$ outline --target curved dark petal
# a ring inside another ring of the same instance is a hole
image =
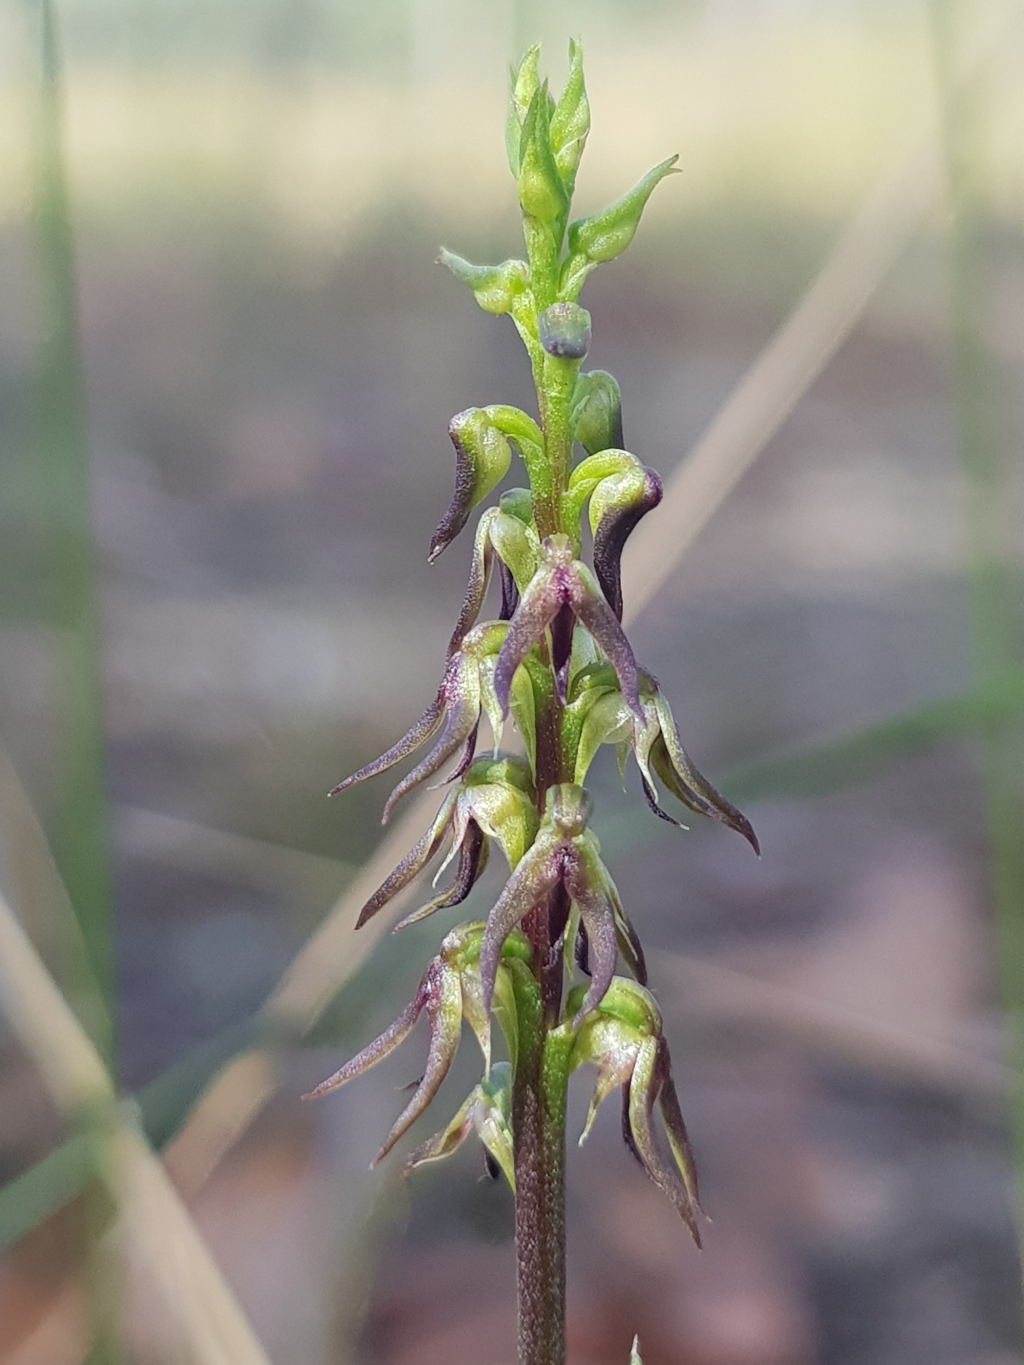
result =
[[[448,646],[447,658],[451,658],[461,646],[467,634],[477,621],[486,595],[495,555],[488,533],[488,525],[486,517],[482,519],[474,549],[469,578],[463,603]]]
[[[641,942],[631,922],[619,906],[616,915],[616,923],[620,953],[629,966],[636,981],[642,986],[648,986],[648,976],[645,955]]]
[[[466,834],[459,848],[459,859],[455,878],[445,890],[429,902],[401,920],[395,927],[394,933],[429,916],[437,911],[461,904],[467,897],[487,865],[489,841],[473,820],[468,823]]]
[[[511,571],[500,557],[497,562],[502,595],[501,605],[498,620],[510,620],[514,613],[519,601],[519,592]]]
[[[589,977],[591,974],[589,964],[589,944],[585,926],[581,921],[578,926],[577,932],[574,944],[574,960],[579,970]]]
[[[664,1077],[659,1062],[661,1041],[651,1037],[641,1044],[629,1088],[628,1121],[633,1140],[647,1174],[669,1198],[685,1222],[698,1247],[701,1243],[695,1204],[681,1172],[662,1155],[653,1124],[653,1106],[662,1088]]]
[[[511,460],[511,451],[506,437],[492,428],[488,430],[486,414],[477,408],[454,415],[449,424],[449,435],[456,451],[456,475],[453,499],[431,541],[427,562],[433,562],[465,527],[472,509],[503,478]]]
[[[444,786],[458,780],[464,776],[474,760],[479,724],[479,714],[477,721],[465,742],[462,753],[455,768],[444,780]]]
[[[548,933],[549,941],[554,947],[558,946],[565,932],[571,910],[571,899],[564,885],[560,881],[551,894],[549,913],[549,926]]]
[[[614,904],[610,895],[603,888],[592,885],[585,863],[577,854],[566,858],[564,875],[566,888],[579,910],[582,923],[586,929],[588,945],[588,964],[592,981],[573,1022],[573,1028],[578,1027],[587,1013],[597,1005],[606,992],[614,974],[618,956],[618,940]]]
[[[437,852],[447,832],[455,794],[451,794],[442,806],[431,827],[391,873],[363,906],[355,925],[357,929],[361,927],[419,874]]]
[[[696,1163],[682,1115],[677,1094],[671,1074],[665,1047],[664,1052],[664,1075],[659,1096],[659,1103],[671,1147],[691,1200],[695,1208],[701,1211]]]
[[[575,572],[567,577],[570,584],[570,603],[579,621],[589,632],[608,659],[615,671],[622,694],[630,708],[641,720],[645,719],[640,702],[636,660],[631,646],[615,614],[602,595],[596,582],[587,582],[588,575],[583,565],[578,565]]]
[[[625,543],[640,519],[659,504],[663,496],[663,487],[660,479],[654,471],[645,469],[643,493],[634,503],[621,509],[607,512],[602,518],[595,531],[593,551],[593,565],[601,589],[617,619],[621,621],[623,608],[621,585],[621,557]]]
[[[408,732],[393,746],[381,756],[348,777],[331,789],[327,796],[335,796],[359,782],[374,776],[399,763],[423,743],[438,728],[444,707],[444,685],[435,698]]]
[[[655,790],[641,773],[641,780],[644,797],[650,809],[660,818],[680,829],[684,829],[688,827],[664,810],[657,801]]]
[[[621,1128],[623,1140],[627,1148],[640,1166],[644,1166],[643,1158],[638,1148],[631,1129],[629,1108],[630,1088],[629,1081],[621,1086],[622,1097]]]
[[[664,737],[664,732],[651,748],[651,765],[669,790],[689,809],[713,819],[742,835],[756,852],[760,856],[759,841],[749,820],[703,776],[683,749],[676,730],[674,738],[675,755],[670,755]]]
[[[436,959],[427,973],[425,1008],[430,1022],[431,1033],[427,1059],[423,1075],[412,1098],[392,1127],[372,1164],[379,1162],[428,1107],[446,1077],[458,1048],[461,1032],[462,1001],[460,980],[457,971],[445,970]]]
[[[557,844],[549,840],[536,842],[517,865],[488,916],[480,947],[480,972],[484,1009],[490,1010],[502,947],[509,934],[521,921],[558,883],[561,873]]]

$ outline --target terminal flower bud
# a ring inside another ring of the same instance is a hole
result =
[[[590,128],[590,108],[584,80],[582,48],[575,40],[569,40],[570,69],[566,84],[551,116],[550,136],[555,162],[569,198],[573,192],[577,172]]]
[[[511,312],[516,298],[528,289],[528,267],[524,261],[513,258],[494,266],[477,266],[442,247],[437,263],[445,265],[453,275],[471,289],[478,304],[485,311],[499,316]]]
[[[621,449],[623,441],[621,393],[618,383],[610,373],[601,369],[579,374],[576,385],[571,422],[575,438],[590,455],[612,448]]]
[[[501,714],[507,715],[513,676],[534,645],[538,644],[564,608],[588,631],[615,669],[621,691],[639,717],[640,711],[636,677],[636,664],[631,647],[614,613],[607,603],[591,570],[574,556],[572,543],[567,535],[554,535],[541,544],[541,564],[533,578],[524,590],[510,622],[495,665],[494,692]]]
[[[569,203],[569,197],[552,153],[550,129],[551,107],[547,86],[536,88],[521,127],[517,179],[519,198],[524,215],[550,231],[560,243],[562,227]]]
[[[538,336],[542,349],[553,357],[579,361],[586,356],[591,341],[591,318],[587,311],[576,304],[567,302],[556,302],[539,314],[537,320]]]
[[[599,1105],[615,1088],[622,1087],[624,1100],[623,1129],[625,1140],[655,1184],[672,1200],[699,1247],[700,1239],[697,1215],[701,1213],[695,1164],[671,1074],[670,1056],[662,1031],[662,1018],[655,1000],[642,985],[615,976],[600,1002],[587,1014],[577,1034],[570,1059],[571,1070],[587,1062],[598,1066],[598,1077],[580,1144],[589,1133]],[[655,1104],[660,1110],[670,1156],[665,1154],[654,1124]],[[583,993],[579,986],[569,995],[568,1008]]]

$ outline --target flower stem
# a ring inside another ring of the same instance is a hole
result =
[[[517,1285],[518,1289],[518,1365],[565,1365],[565,1132],[568,1049],[562,1030],[549,1028],[539,994],[516,998],[521,1012],[528,999],[533,1005],[530,1018],[520,1018],[520,1047],[513,1093],[513,1122],[515,1137]]]

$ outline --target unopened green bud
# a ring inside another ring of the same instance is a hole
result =
[[[499,501],[499,509],[507,515],[512,516],[527,525],[531,523],[533,512],[533,501],[531,491],[526,488],[515,488],[509,490],[502,495]]]
[[[472,290],[479,306],[487,312],[498,315],[509,313],[517,296],[528,288],[528,267],[523,260],[511,259],[495,266],[478,266],[443,248],[437,260],[445,266],[462,282]]]
[[[578,361],[586,356],[591,341],[591,317],[586,310],[571,302],[557,302],[538,315],[538,337],[544,351],[551,356]]]
[[[520,142],[520,164],[517,178],[520,203],[524,214],[546,227],[553,227],[564,218],[568,207],[568,196],[553,155],[550,140],[550,119],[549,96],[545,85],[536,90],[523,125]]]
[[[673,156],[652,169],[626,195],[604,210],[590,217],[572,223],[569,228],[569,257],[582,256],[589,262],[605,262],[615,258],[629,245],[635,233],[645,206],[656,185],[674,170],[678,156]]]
[[[585,88],[581,45],[570,39],[570,70],[568,78],[551,118],[551,144],[557,166],[570,198],[573,191],[576,174],[590,128],[590,108]]]
[[[520,151],[522,130],[532,100],[539,86],[538,68],[540,45],[536,43],[525,53],[518,66],[511,72],[512,84],[509,111],[506,126],[506,146],[509,164],[513,176],[518,177],[521,159]]]
[[[590,455],[612,448],[621,449],[623,441],[621,394],[618,383],[610,373],[601,369],[579,375],[574,398],[572,421],[575,438]]]
[[[629,1365],[643,1365],[640,1353],[638,1336],[634,1336],[629,1363]]]

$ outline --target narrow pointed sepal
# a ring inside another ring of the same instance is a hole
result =
[[[355,927],[360,928],[418,875],[436,854],[450,825],[457,798],[457,792],[451,792],[446,797],[429,829],[367,901],[360,912]]]
[[[443,684],[436,697],[406,734],[394,745],[382,755],[340,782],[327,793],[330,798],[360,782],[377,775],[402,761],[412,753],[432,735],[440,723],[445,703]]]
[[[334,1073],[301,1098],[305,1100],[315,1099],[339,1088],[371,1068],[397,1048],[412,1031],[426,1002],[422,981],[415,998],[386,1030]]]
[[[559,880],[561,869],[558,857],[559,840],[556,834],[542,827],[533,845],[524,855],[512,873],[488,917],[480,949],[480,971],[485,1009],[490,1010],[503,944],[513,929],[517,927],[527,914],[549,894]]]

